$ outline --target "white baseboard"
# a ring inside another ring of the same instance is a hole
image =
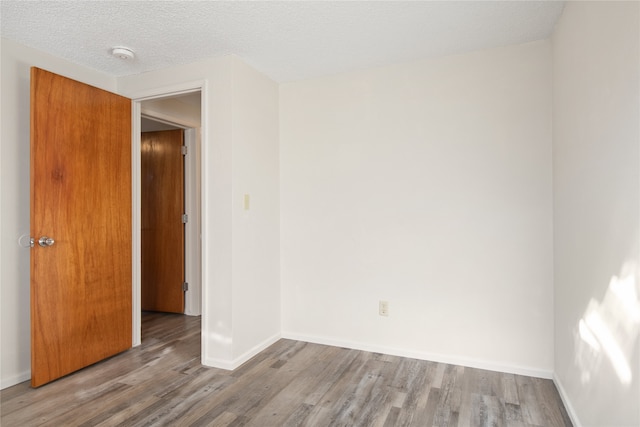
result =
[[[481,360],[451,355],[447,355],[381,346],[358,342],[346,341],[325,337],[305,335],[289,332],[283,332],[282,337],[288,339],[333,346],[397,356],[417,359],[481,369],[547,379],[553,379],[553,372],[545,370],[508,364],[496,363],[491,361]]]
[[[212,358],[203,359],[202,361],[203,365],[226,370],[235,370],[250,359],[270,346],[283,337],[278,333],[260,343],[233,360],[228,360]]]
[[[4,389],[20,383],[28,380],[32,377],[30,371],[25,371],[25,372],[5,378],[0,379],[0,389]]]
[[[582,427],[576,412],[572,405],[564,388],[560,380],[554,372],[553,381],[560,395],[562,401],[568,414],[571,421],[574,427]]]

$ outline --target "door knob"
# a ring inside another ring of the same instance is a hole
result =
[[[43,247],[46,247],[51,246],[55,243],[54,239],[44,236],[38,240],[38,244]]]

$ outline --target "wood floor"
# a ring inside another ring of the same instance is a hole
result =
[[[572,426],[554,385],[547,380],[288,340],[282,339],[233,372],[200,366],[200,318],[157,313],[143,315],[143,345],[37,389],[31,389],[28,382],[1,391],[1,426],[6,427],[21,426],[366,426]]]

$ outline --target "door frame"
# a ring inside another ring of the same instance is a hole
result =
[[[201,141],[207,141],[208,130],[206,109],[207,89],[207,82],[203,80],[156,88],[137,94],[132,99],[132,260],[132,343],[134,347],[141,344],[141,205],[141,132],[142,102],[196,92],[201,92],[201,99],[200,114],[201,118],[200,129],[200,138],[194,138],[201,143],[196,145],[196,153],[200,154],[199,171],[203,171],[203,161],[205,157],[206,145]],[[203,284],[208,283],[205,263],[200,262],[200,312],[202,316],[201,338],[206,336],[206,322],[207,314],[205,301],[207,289]],[[201,218],[206,218],[205,213],[207,184],[200,173],[199,197],[200,204],[196,219],[200,225],[200,236],[204,236],[204,224]],[[200,260],[206,259],[205,246],[201,237],[194,242],[199,246]],[[192,191],[198,191],[197,184],[195,188],[191,188]]]

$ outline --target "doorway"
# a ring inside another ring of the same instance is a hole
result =
[[[201,91],[197,90],[174,94],[169,94],[138,101],[134,105],[134,124],[137,119],[139,126],[133,131],[139,135],[147,131],[159,131],[179,128],[184,134],[184,143],[185,149],[184,166],[184,285],[186,289],[184,293],[184,314],[197,316],[202,314],[201,304],[201,242],[200,203],[201,185],[200,181],[201,105]],[[133,343],[137,346],[141,341],[141,306],[142,294],[141,277],[137,276],[138,284],[134,276],[134,307]],[[142,157],[142,146],[138,145],[134,154]],[[144,242],[138,234],[138,246],[144,251]],[[136,186],[144,192],[140,181]],[[141,257],[134,257],[139,264]],[[134,237],[134,248],[137,246]],[[139,203],[145,198],[141,196]]]

